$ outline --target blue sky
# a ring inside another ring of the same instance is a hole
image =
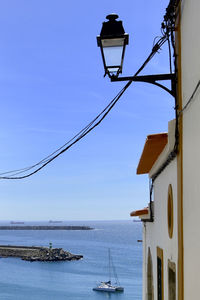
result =
[[[151,51],[154,38],[160,35],[160,26],[168,1],[148,0],[132,1],[107,0],[95,1],[37,0],[21,1],[10,0],[1,2],[0,8],[0,97],[1,103],[0,116],[1,120],[0,135],[1,144],[0,151],[0,172],[26,167],[35,163],[62,145],[93,119],[111,100],[126,83],[111,83],[108,78],[103,78],[104,71],[99,48],[97,46],[96,39],[106,15],[113,12],[117,13],[123,21],[125,30],[130,36],[130,42],[125,55],[123,76],[133,75]],[[149,198],[147,175],[137,176],[136,169],[145,141],[146,135],[161,132],[166,132],[168,121],[174,118],[174,101],[172,97],[157,87],[142,83],[135,83],[130,86],[118,103],[99,127],[36,175],[20,181],[0,180],[0,197],[1,201],[0,220],[47,220],[52,219],[73,220],[116,219],[129,219],[129,214],[132,210],[142,208],[147,205]],[[167,49],[165,45],[143,71],[143,74],[167,73],[169,69]]]

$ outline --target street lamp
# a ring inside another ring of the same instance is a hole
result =
[[[122,73],[122,68],[125,50],[125,48],[128,43],[128,34],[126,34],[122,25],[122,21],[116,21],[119,15],[113,14],[107,16],[108,22],[104,22],[101,31],[100,36],[97,37],[97,43],[101,50],[102,57],[105,71],[105,76],[108,75],[112,82],[115,81],[130,81],[125,85],[123,93],[132,81],[146,82],[158,86],[168,92],[174,97],[175,103],[176,126],[175,127],[175,140],[174,147],[167,158],[153,176],[150,191],[150,219],[145,221],[153,222],[152,201],[153,183],[157,177],[168,165],[170,161],[174,159],[178,153],[179,139],[178,116],[178,111],[176,87],[177,83],[177,67],[174,35],[175,31],[175,24],[177,8],[175,1],[170,2],[166,10],[166,15],[164,16],[164,20],[161,26],[162,31],[162,35],[154,45],[150,54],[134,76],[123,77],[119,77],[119,74]],[[161,74],[137,76],[154,55],[166,41],[168,41],[169,48],[170,74]],[[174,73],[172,73],[171,58],[171,46],[173,47],[174,53]],[[171,88],[160,83],[160,81],[171,81]],[[170,37],[171,39],[171,45],[170,42]]]
[[[100,35],[97,38],[97,43],[101,50],[102,58],[105,71],[105,75],[104,76],[108,75],[112,82],[115,81],[136,81],[150,83],[156,85],[160,87],[169,93],[174,97],[176,97],[176,77],[175,73],[163,74],[151,75],[137,76],[119,77],[119,74],[122,73],[122,68],[126,45],[128,45],[129,35],[125,32],[121,21],[117,21],[118,15],[116,14],[110,14],[106,17],[109,21],[103,23]],[[165,81],[170,79],[171,83],[171,89],[157,81]],[[155,50],[158,51],[159,48]]]
[[[105,71],[105,76],[107,73],[109,77],[113,76],[118,77],[119,74],[122,73],[123,60],[125,52],[125,49],[129,39],[129,35],[125,33],[122,23],[122,21],[117,21],[118,15],[116,14],[111,14],[106,17],[109,21],[103,23],[101,31],[100,36],[97,36],[97,43],[101,50],[102,57]]]

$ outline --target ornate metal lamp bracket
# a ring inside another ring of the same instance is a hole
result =
[[[110,76],[110,78],[112,82],[119,81],[127,81],[144,82],[149,83],[158,86],[163,89],[169,93],[174,97],[176,97],[176,78],[175,73],[169,73],[171,74],[166,74],[148,75],[138,76],[122,77]],[[170,80],[171,82],[171,89],[170,89],[157,81],[167,81],[165,80]]]

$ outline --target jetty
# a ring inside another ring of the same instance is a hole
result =
[[[61,248],[44,247],[30,246],[32,247],[24,246],[18,246],[4,245],[0,245],[0,257],[4,258],[11,257],[18,257],[22,259],[23,260],[34,262],[35,261],[44,261],[48,262],[59,261],[67,261],[78,260],[84,257],[81,255],[76,255],[64,250]]]
[[[3,226],[0,226],[0,230],[91,230],[94,229],[88,226],[70,226],[46,225],[11,225],[7,225]]]

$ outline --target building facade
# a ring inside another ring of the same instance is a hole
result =
[[[178,112],[176,120],[169,122],[168,134],[148,135],[137,170],[138,174],[149,174],[149,178],[153,179],[153,190],[148,207],[141,210],[132,212],[130,216],[139,216],[143,222],[143,300],[155,299],[159,300],[164,299],[176,300],[199,299],[200,257],[200,223],[199,219],[200,201],[200,176],[199,172],[200,166],[200,93],[200,38],[199,34],[200,24],[199,14],[200,10],[200,0],[183,0],[177,2],[176,29],[177,73],[178,77],[177,88],[177,96]],[[176,124],[179,132],[178,149],[175,157],[168,159],[173,150],[175,144]]]

